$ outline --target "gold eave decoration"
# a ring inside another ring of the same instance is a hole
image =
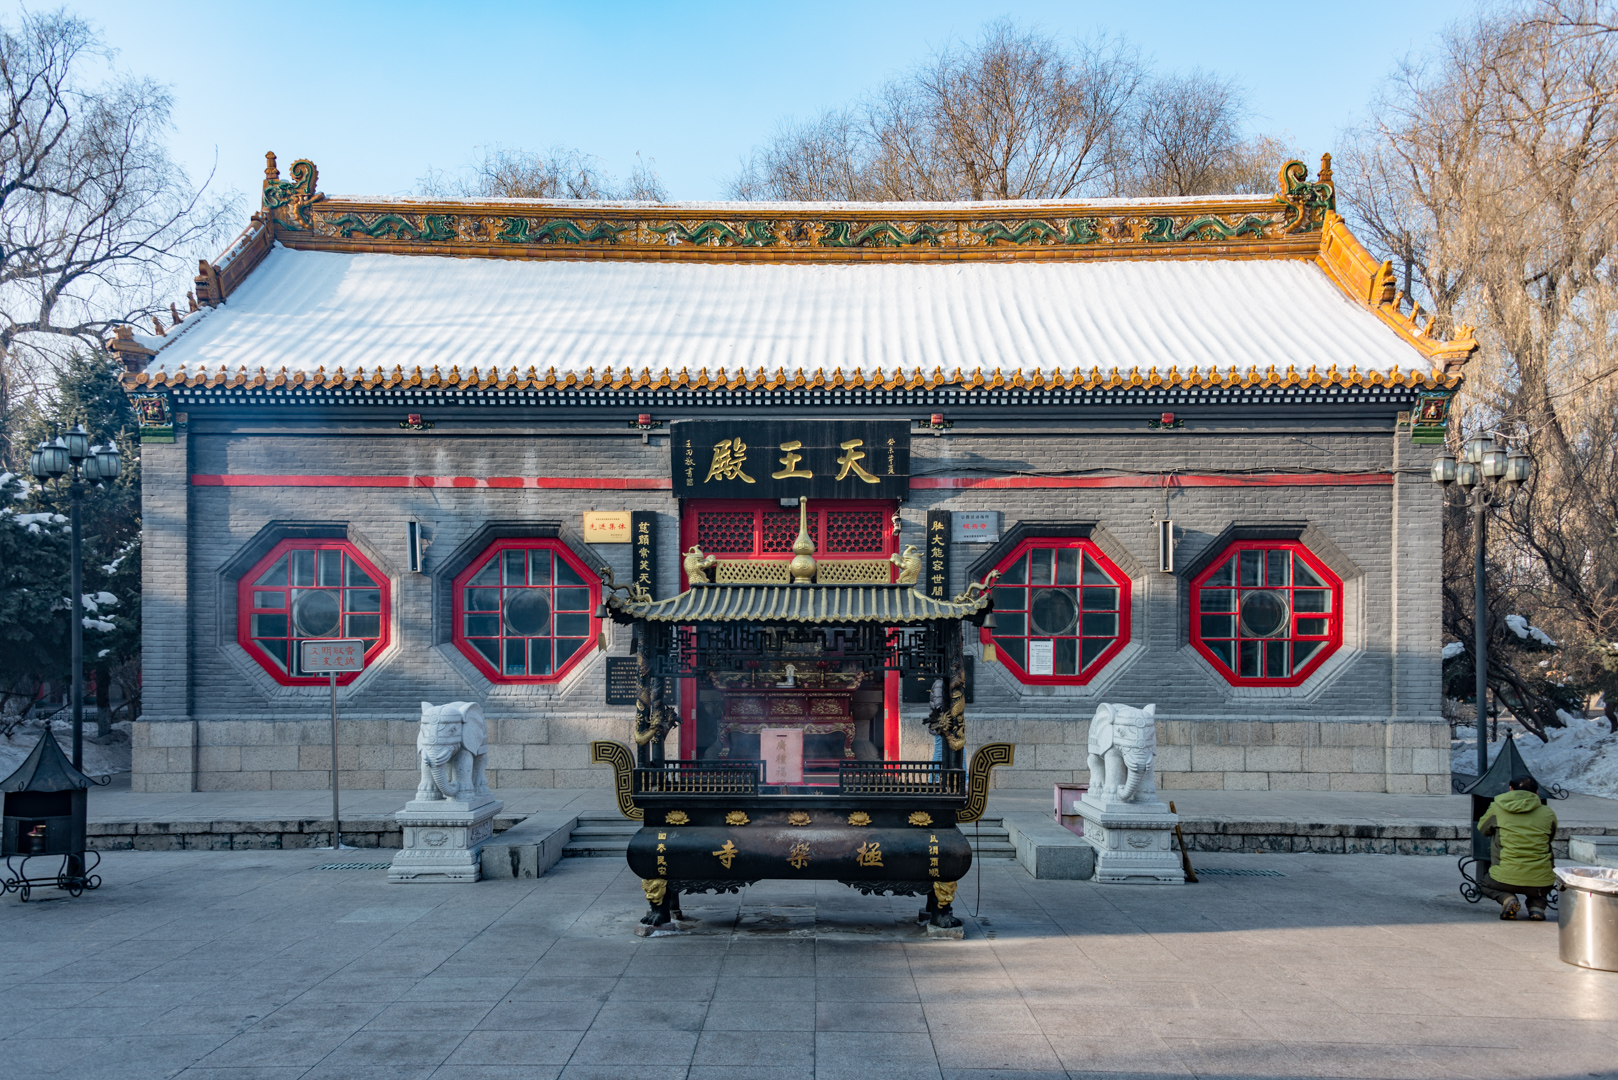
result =
[[[872,820],[868,813],[861,811],[857,811],[849,815],[847,820],[849,825],[854,826],[861,827],[870,825]]]
[[[745,812],[737,810],[728,812],[725,817],[725,823],[730,826],[744,826],[749,824],[750,820]]]
[[[916,811],[909,814],[908,821],[912,826],[925,827],[930,826],[934,823],[930,814],[924,811]]]
[[[1399,387],[1417,389],[1452,389],[1460,384],[1459,370],[1447,370],[1478,347],[1470,336],[1462,340],[1442,341],[1428,337],[1424,346],[1441,365],[1425,370],[1366,371],[1308,366],[1228,368],[1141,369],[1041,369],[966,373],[958,367],[952,375],[937,367],[930,376],[917,367],[912,371],[833,373],[758,369],[754,372],[701,369],[694,375],[686,369],[660,372],[588,368],[584,373],[509,369],[450,368],[374,370],[301,371],[234,368],[140,372],[123,376],[123,388],[176,387],[219,389],[396,389],[603,390],[834,389],[872,391],[957,389],[1080,390],[1214,388]],[[1384,321],[1395,320],[1394,312],[1378,309]]]
[[[689,823],[689,818],[685,811],[675,810],[668,812],[665,816],[665,823],[668,825],[683,826]]]
[[[811,819],[809,813],[802,811],[793,811],[789,813],[787,820],[789,824],[795,826],[807,826],[811,824]]]

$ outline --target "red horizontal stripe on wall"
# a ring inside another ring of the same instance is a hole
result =
[[[1129,488],[1182,487],[1372,486],[1393,484],[1393,473],[1314,473],[1238,475],[1170,474],[1064,477],[1017,476],[1001,477],[912,477],[909,484],[912,490]],[[462,488],[582,490],[672,490],[672,481],[664,478],[406,476],[192,474],[192,486],[229,487]]]
[[[548,477],[384,476],[313,475],[192,474],[192,486],[247,487],[446,488],[518,488],[572,490],[672,490],[672,480],[663,478]]]
[[[1392,485],[1392,473],[1300,473],[1295,474],[1227,475],[1166,474],[1111,476],[1055,477],[1022,476],[1000,477],[911,477],[910,489],[1049,489],[1072,488],[1239,487]]]

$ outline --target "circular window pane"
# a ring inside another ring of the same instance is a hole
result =
[[[1077,614],[1077,607],[1071,590],[1046,589],[1035,592],[1030,611],[1033,630],[1041,636],[1056,636],[1072,634]]]
[[[341,613],[339,601],[335,591],[313,590],[299,592],[293,600],[292,609],[296,634],[300,637],[324,637],[336,633]]]
[[[550,606],[547,590],[534,589],[508,592],[504,609],[504,621],[508,632],[514,635],[527,637],[540,635],[548,633]]]
[[[1270,637],[1282,633],[1286,627],[1288,613],[1285,598],[1278,592],[1263,591],[1245,593],[1240,602],[1240,615],[1242,627],[1245,634],[1256,637]]]

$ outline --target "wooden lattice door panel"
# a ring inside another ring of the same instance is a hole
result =
[[[696,544],[708,555],[790,560],[799,525],[799,514],[775,504],[711,503],[691,507],[686,514],[684,545]],[[811,502],[808,525],[818,556],[859,556],[884,558],[893,551],[891,528],[892,507],[887,504],[828,503],[818,507]]]
[[[825,554],[864,554],[881,553],[886,550],[885,520],[880,510],[833,510],[824,511],[821,523],[822,542],[818,549]]]
[[[696,543],[707,554],[735,554],[746,555],[755,553],[757,513],[750,511],[705,511],[696,515],[697,530]]]

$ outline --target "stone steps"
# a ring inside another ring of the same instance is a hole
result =
[[[985,814],[979,821],[958,826],[973,849],[975,859],[1015,859],[1015,848],[1001,816]]]
[[[562,858],[601,857],[625,858],[629,842],[640,827],[639,821],[627,819],[615,811],[582,811],[567,843],[562,850]]]
[[[584,811],[579,814],[578,821],[562,853],[563,858],[598,857],[625,857],[629,842],[640,826],[638,822],[624,818],[615,811]],[[963,826],[962,831],[972,846],[975,858],[988,859],[1011,859],[1015,857],[1015,850],[1001,817],[985,815],[980,822]]]

